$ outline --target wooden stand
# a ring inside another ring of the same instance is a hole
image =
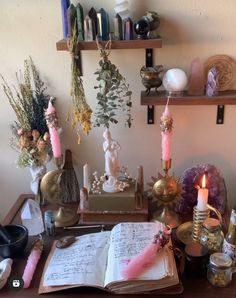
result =
[[[82,210],[78,209],[78,213],[80,214],[80,218],[79,223],[93,224],[96,223],[115,224],[121,222],[135,222],[148,221],[148,205],[147,198],[145,197],[140,196],[136,196],[135,210],[126,211],[108,210]]]

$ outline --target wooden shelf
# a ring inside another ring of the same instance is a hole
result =
[[[219,95],[211,97],[205,96],[206,95],[196,96],[191,96],[186,93],[183,96],[179,97],[170,97],[170,105],[236,105],[236,91],[234,90],[232,91],[225,91],[219,92]],[[167,96],[165,91],[161,91],[157,92],[151,91],[149,95],[144,91],[142,91],[141,94],[141,105],[164,105],[166,104]]]
[[[156,39],[149,39],[143,40],[139,39],[131,40],[112,40],[111,45],[111,49],[136,49],[157,48],[161,48],[162,46],[162,41],[161,37]],[[96,41],[90,41],[92,42],[86,41],[79,41],[78,44],[78,49],[81,50],[97,50],[97,46]],[[56,47],[58,51],[68,51],[67,42],[64,38],[63,40],[61,40],[56,43]],[[105,46],[106,42],[108,41],[101,41],[100,43]]]

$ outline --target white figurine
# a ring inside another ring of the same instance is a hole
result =
[[[121,147],[118,142],[112,139],[110,131],[106,129],[103,135],[103,136],[105,140],[103,143],[103,149],[105,153],[105,173],[108,179],[104,182],[103,186],[103,190],[106,192],[118,192],[120,191],[119,186],[117,179],[119,171],[119,168],[118,153],[121,148]]]

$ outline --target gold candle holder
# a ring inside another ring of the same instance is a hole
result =
[[[57,169],[61,169],[63,165],[63,155],[59,156],[61,157],[56,157],[54,158],[55,164],[56,165]]]
[[[197,242],[199,240],[199,236],[201,231],[202,225],[206,218],[208,218],[210,214],[210,210],[208,207],[206,210],[202,211],[197,208],[197,206],[196,205],[193,209],[193,222],[192,233],[192,237],[193,241]]]
[[[199,237],[202,227],[204,220],[210,216],[210,211],[213,211],[217,216],[221,224],[222,224],[222,217],[219,211],[211,205],[207,204],[207,209],[203,211],[202,211],[196,208],[198,207],[196,205],[193,209],[193,222],[192,233],[192,237],[193,241],[197,242],[199,241]]]
[[[161,159],[161,166],[166,175],[168,174],[168,171],[171,167],[171,159],[167,160],[165,160]]]
[[[171,159],[167,160],[161,159],[161,164],[162,170],[166,173],[163,177],[159,172],[157,177],[152,177],[153,182],[148,184],[152,187],[152,193],[157,200],[163,205],[153,215],[153,219],[164,223],[168,225],[172,228],[175,228],[181,224],[181,220],[176,212],[170,207],[174,202],[180,196],[181,190],[181,186],[174,176],[168,176],[168,172],[171,167]]]

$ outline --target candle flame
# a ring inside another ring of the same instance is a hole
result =
[[[204,174],[202,180],[202,188],[206,188],[206,174]]]

